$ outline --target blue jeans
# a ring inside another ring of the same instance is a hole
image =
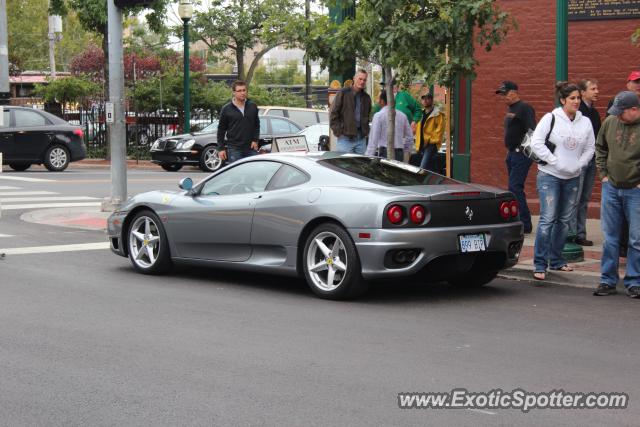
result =
[[[506,160],[506,164],[508,173],[508,189],[514,194],[519,205],[520,218],[524,225],[524,230],[529,232],[532,228],[531,216],[526,199],[526,195],[524,191],[525,183],[532,160],[518,152],[508,152]]]
[[[359,133],[356,137],[340,136],[338,137],[336,151],[349,153],[364,154],[366,149],[366,138]]]
[[[227,146],[227,159],[226,163],[229,164],[246,157],[250,157],[259,153],[257,151],[253,150],[249,147],[245,148],[239,148]]]
[[[619,263],[619,247],[624,218],[629,222],[629,234],[627,254],[627,265],[624,280],[625,287],[640,286],[640,188],[623,189],[617,188],[608,182],[604,182],[602,186],[601,209],[601,225],[604,239],[601,263],[601,283],[614,287],[619,279],[618,271]]]
[[[436,170],[436,157],[438,150],[438,144],[427,144],[423,149],[423,154],[422,159],[420,164],[420,168],[428,170],[434,172],[440,172]]]
[[[572,220],[570,226],[570,232],[576,235],[577,238],[586,239],[586,224],[588,209],[588,203],[591,198],[596,173],[595,156],[581,172],[580,180],[579,195],[576,201],[576,208],[575,215],[572,216]]]
[[[395,148],[394,150],[394,154],[395,160],[402,162],[404,159],[404,150],[401,148]],[[387,158],[387,148],[385,147],[378,147],[378,157],[385,158]]]
[[[552,269],[558,269],[566,264],[562,252],[569,229],[569,223],[574,210],[575,200],[578,194],[580,176],[569,179],[561,179],[538,170],[537,181],[537,189],[540,201],[540,219],[536,233],[534,252],[534,272],[545,272],[548,266]]]

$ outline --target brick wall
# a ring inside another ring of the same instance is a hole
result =
[[[503,121],[506,108],[502,98],[493,93],[501,80],[509,79],[518,83],[521,97],[535,108],[538,120],[555,106],[553,100],[555,77],[555,43],[556,33],[555,22],[556,0],[498,0],[498,4],[504,10],[512,14],[518,23],[519,30],[510,32],[504,42],[488,52],[478,48],[475,55],[479,62],[477,77],[472,86],[471,159],[471,181],[507,188],[507,176],[504,161],[506,153],[503,142]],[[625,89],[627,75],[631,70],[640,69],[640,49],[630,44],[630,37],[634,30],[640,26],[640,20],[569,21],[569,80],[576,80],[587,77],[599,80],[600,99],[596,106],[603,117],[607,102],[619,91]],[[536,168],[532,165],[527,182],[527,199],[538,199],[535,187]],[[599,202],[600,188],[597,184],[592,201]]]

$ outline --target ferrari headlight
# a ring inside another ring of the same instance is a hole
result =
[[[195,143],[195,139],[190,139],[182,142],[180,142],[176,145],[176,149],[181,150],[187,150],[191,148],[194,144]]]

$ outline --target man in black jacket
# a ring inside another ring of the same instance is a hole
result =
[[[575,214],[572,219],[571,226],[571,230],[576,236],[575,243],[584,246],[592,246],[594,243],[586,238],[586,223],[588,208],[588,203],[591,198],[596,172],[595,155],[589,163],[581,172],[579,192]],[[593,127],[594,135],[596,139],[601,125],[601,119],[599,114],[594,105],[598,98],[599,91],[596,79],[583,79],[578,84],[582,98],[579,109],[585,117],[589,118]]]
[[[257,154],[259,147],[258,143],[260,131],[260,123],[257,105],[251,101],[247,99],[247,84],[243,81],[234,81],[232,86],[233,96],[231,102],[225,104],[221,110],[218,128],[217,137],[220,159],[231,163],[237,160]]]

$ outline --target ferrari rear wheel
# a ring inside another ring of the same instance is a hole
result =
[[[169,252],[168,242],[164,228],[160,220],[156,214],[148,210],[144,210],[137,213],[132,220],[128,229],[128,241],[129,257],[132,264],[136,270],[144,274],[161,274],[169,271],[172,267],[172,263]]]
[[[318,226],[312,231],[306,241],[303,254],[304,275],[308,284],[313,292],[319,297],[329,299],[343,299],[354,298],[361,295],[366,291],[368,286],[362,277],[360,264],[355,245],[347,232],[337,224],[326,223]]]
[[[455,286],[465,287],[470,288],[483,286],[489,283],[497,277],[498,271],[486,271],[484,272],[476,272],[472,274],[468,274],[452,279],[448,280],[449,283]]]

